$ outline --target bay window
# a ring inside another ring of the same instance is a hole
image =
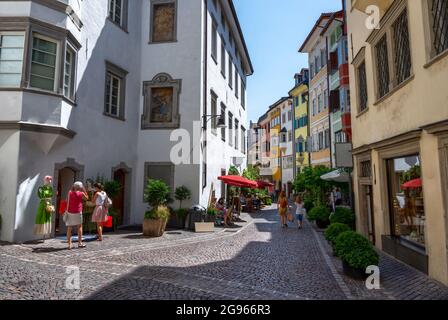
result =
[[[17,33],[0,33],[0,87],[19,87],[21,83],[22,75],[23,62],[24,50],[24,41],[25,39],[24,34]]]
[[[58,43],[55,41],[40,35],[35,34],[33,35],[31,64],[30,83],[30,87],[50,91],[57,91],[57,87],[56,83],[57,78],[58,48]]]
[[[73,49],[68,46],[67,46],[66,50],[64,68],[64,77],[63,92],[64,96],[70,99],[74,99],[74,91],[75,57],[75,53]]]

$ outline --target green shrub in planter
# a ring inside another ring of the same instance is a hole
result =
[[[346,263],[351,267],[356,269],[365,270],[368,266],[373,265],[378,265],[379,261],[379,257],[377,253],[374,249],[371,243],[363,236],[353,231],[346,231],[337,236],[335,244],[335,253]]]
[[[209,216],[217,216],[217,210],[213,208],[208,208],[207,213]]]
[[[353,228],[355,220],[355,216],[351,209],[341,207],[337,207],[334,214],[330,217],[330,224],[339,223],[345,224],[351,228]]]
[[[324,221],[329,221],[330,212],[328,208],[321,206],[317,207],[315,207],[309,211],[308,216],[308,220],[313,221],[319,221],[317,220]]]
[[[308,213],[309,212],[314,208],[314,202],[310,199],[305,199],[304,202],[304,207]]]
[[[326,229],[325,233],[325,237],[330,243],[333,247],[335,245],[336,239],[341,233],[348,231],[350,231],[350,227],[348,225],[341,223],[333,223]]]
[[[169,219],[170,213],[169,208],[165,206],[158,206],[158,207],[146,212],[145,215],[145,219],[155,220],[160,219],[167,221]]]

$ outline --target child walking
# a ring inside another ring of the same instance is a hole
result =
[[[302,229],[303,227],[303,221],[306,209],[305,210],[304,204],[300,195],[298,196],[297,196],[295,201],[296,209],[296,219],[298,227],[298,229]]]

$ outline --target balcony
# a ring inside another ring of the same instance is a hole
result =
[[[379,7],[381,16],[385,15],[384,14],[392,4],[394,0],[352,0],[351,3],[352,3],[352,7],[363,12],[366,12],[367,8],[372,5]]]

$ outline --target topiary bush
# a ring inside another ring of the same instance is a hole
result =
[[[179,186],[181,187],[176,188],[175,193],[175,199],[179,201],[179,208],[182,208],[182,202],[191,198],[191,192],[188,188],[184,186]]]
[[[315,222],[318,228],[322,229],[326,229],[330,223],[329,221],[330,211],[329,209],[323,206],[319,206],[312,209],[308,215],[308,220],[312,221],[316,221]]]
[[[188,210],[186,209],[184,209],[180,208],[182,209],[177,209],[175,212],[175,213],[179,219],[183,219],[188,214]]]
[[[168,207],[164,206],[159,206],[155,208],[154,208],[151,210],[146,212],[145,215],[145,219],[154,220],[156,220],[161,219],[166,221],[168,220],[170,216],[170,212]]]
[[[336,239],[341,233],[345,232],[350,231],[350,227],[348,225],[340,223],[333,223],[326,229],[325,233],[325,237],[330,243],[333,247],[335,245]]]
[[[334,214],[330,217],[330,224],[339,223],[345,224],[351,228],[353,228],[355,221],[355,214],[350,209],[342,207],[337,207]]]
[[[378,265],[379,261],[379,257],[377,253],[374,249],[371,243],[363,236],[353,231],[347,231],[338,235],[335,242],[335,254],[341,258],[345,262],[350,266],[357,269],[364,270],[371,265]]]
[[[160,180],[153,180],[149,179],[144,192],[145,200],[151,207],[155,208],[164,205],[168,202],[170,193],[170,189],[166,183]]]

